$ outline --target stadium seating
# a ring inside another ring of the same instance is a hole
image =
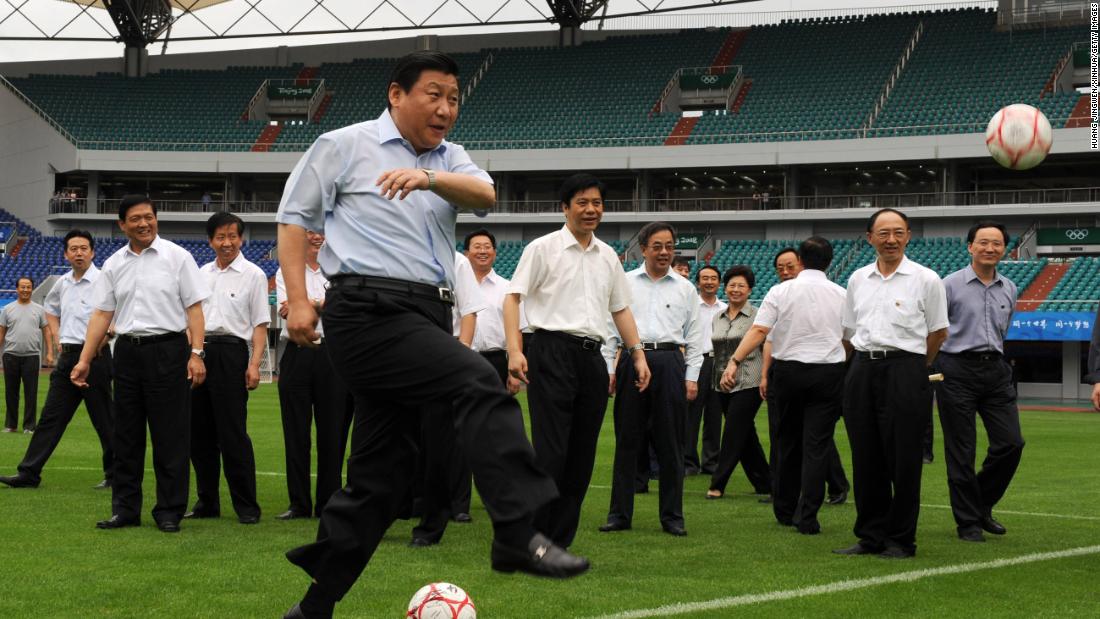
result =
[[[1097,301],[1100,297],[1100,258],[1092,257],[1082,257],[1074,260],[1063,277],[1055,286],[1048,295],[1046,301],[1039,306],[1039,311],[1073,311],[1096,312],[1098,305]]]

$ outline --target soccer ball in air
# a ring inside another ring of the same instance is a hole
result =
[[[465,591],[456,585],[448,583],[431,583],[419,589],[410,601],[406,617],[410,619],[476,619],[476,609],[472,601]]]
[[[1032,168],[1041,163],[1049,151],[1052,143],[1052,128],[1046,116],[1039,110],[1027,104],[1012,104],[1001,109],[991,119],[986,130],[986,145],[993,158],[1004,167],[1016,170],[1024,170]]]

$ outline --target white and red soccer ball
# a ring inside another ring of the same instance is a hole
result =
[[[1001,109],[991,119],[986,130],[986,145],[993,158],[1004,167],[1016,170],[1024,170],[1032,168],[1041,163],[1048,153],[1052,143],[1052,129],[1049,121],[1041,111],[1027,104],[1012,104]]]
[[[476,619],[476,609],[473,602],[465,591],[456,585],[449,583],[431,583],[419,589],[410,601],[406,617],[410,619]]]

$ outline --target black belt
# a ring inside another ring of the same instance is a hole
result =
[[[507,356],[507,352],[502,349],[495,349],[497,350],[479,351],[481,355],[486,356]]]
[[[594,351],[599,351],[603,345],[600,339],[589,337],[582,337],[559,331],[539,330],[535,332],[541,335],[543,334],[565,340],[578,345],[585,350]]]
[[[712,352],[708,352],[703,354],[703,357],[707,359],[711,359],[714,357],[714,353]]]
[[[904,358],[919,357],[923,357],[926,355],[899,350],[888,350],[866,351],[855,350],[855,356],[861,359],[873,361]]]
[[[181,331],[154,335],[143,335],[121,334],[118,336],[120,340],[135,346],[139,346],[161,342],[164,342],[179,338],[185,338],[185,332]]]
[[[678,351],[682,348],[680,344],[665,342],[641,342],[643,352],[644,351]]]
[[[209,334],[204,337],[204,342],[207,344],[227,344],[247,346],[247,342],[242,338],[231,335],[213,335]]]
[[[1002,353],[995,351],[967,351],[956,353],[949,353],[940,351],[945,355],[962,358],[968,360],[989,362],[990,361],[1000,361],[1003,357]]]
[[[83,343],[75,344],[68,344],[62,343],[60,346],[61,354],[77,354],[81,353],[84,345]]]
[[[373,276],[355,275],[337,275],[329,280],[330,287],[350,287],[405,294],[411,296],[437,301],[452,305],[456,302],[453,291],[448,288],[403,280]]]

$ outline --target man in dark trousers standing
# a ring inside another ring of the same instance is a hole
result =
[[[113,421],[110,403],[111,351],[105,338],[99,343],[98,354],[93,358],[86,390],[77,387],[70,381],[70,374],[79,358],[92,309],[92,290],[101,271],[93,264],[94,240],[90,232],[74,229],[64,237],[65,257],[73,268],[55,283],[45,299],[46,318],[60,343],[58,362],[50,376],[49,389],[38,425],[15,476],[0,477],[0,482],[13,487],[37,487],[40,483],[42,470],[55,449],[81,402],[85,403],[91,421],[101,443],[104,477],[96,489],[109,488],[112,482],[113,451],[111,446]]]
[[[339,375],[335,372],[323,331],[323,324],[320,320],[316,325],[317,345],[303,346],[291,339],[285,323],[280,336],[284,343],[284,351],[281,358],[278,386],[285,452],[289,508],[275,518],[281,520],[319,516],[330,496],[341,487],[345,453],[353,412],[351,397]],[[318,313],[324,308],[328,282],[317,259],[326,237],[317,231],[307,231],[304,261],[304,274],[307,298]],[[276,273],[276,292],[280,315],[287,319],[289,307],[284,271],[286,264],[284,256]],[[311,498],[311,428],[316,427],[317,466],[315,498]]]
[[[285,615],[292,618],[331,617],[335,603],[351,588],[401,508],[413,475],[421,405],[442,399],[453,402],[459,438],[494,526],[492,568],[507,572],[523,571],[560,579],[588,570],[588,562],[563,550],[535,531],[532,521],[536,508],[557,496],[553,481],[536,466],[533,450],[525,435],[520,407],[503,386],[491,365],[452,336],[455,228],[457,209],[482,210],[494,207],[495,195],[489,175],[475,165],[461,146],[444,140],[456,120],[460,93],[455,60],[438,52],[420,51],[398,59],[387,88],[388,108],[376,119],[323,134],[306,153],[289,177],[278,214],[280,251],[288,296],[290,337],[300,347],[316,345],[317,310],[308,298],[304,271],[307,228],[327,234],[319,259],[331,282],[324,308],[325,331],[333,366],[355,398],[355,423],[346,486],[333,495],[322,513],[317,542],[289,551],[287,557],[313,578],[305,597]]]
[[[96,524],[99,529],[114,529],[139,525],[142,506],[142,483],[145,463],[146,423],[152,444],[157,500],[151,514],[162,532],[177,532],[189,498],[190,388],[201,384],[205,377],[202,302],[210,293],[189,251],[159,236],[155,206],[145,195],[127,195],[119,202],[119,225],[130,241],[106,261],[94,286],[93,299],[94,312],[89,322],[80,358],[71,373],[73,384],[86,389],[92,364],[112,321],[119,336],[115,349],[115,461],[111,517]]]
[[[634,384],[636,379],[632,360],[625,354],[618,359],[620,339],[614,331],[603,349],[612,388],[616,393],[614,408],[616,444],[610,506],[606,523],[599,528],[601,532],[629,530],[632,526],[638,453],[646,448],[646,434],[651,436],[659,464],[659,514],[662,530],[674,536],[687,535],[683,512],[683,437],[688,403],[697,397],[699,374],[702,363],[702,346],[697,293],[690,282],[669,268],[675,249],[675,230],[666,222],[651,222],[638,231],[638,241],[643,251],[644,265],[625,274],[632,296],[631,310],[636,319],[638,333],[652,378],[648,388],[643,392]]]
[[[211,248],[215,251],[215,260],[199,269],[213,293],[203,302],[207,377],[203,384],[192,390],[192,420],[191,457],[196,477],[197,501],[184,518],[214,518],[220,516],[219,477],[223,465],[234,509],[241,524],[256,524],[259,520],[261,511],[256,498],[256,468],[253,446],[247,431],[247,410],[248,392],[258,387],[260,376],[259,369],[267,344],[267,326],[270,321],[266,277],[260,268],[245,258],[241,251],[243,240],[243,220],[230,213],[218,211],[207,220],[206,229]]]
[[[6,398],[6,415],[5,432],[16,432],[20,400],[19,391],[21,385],[24,392],[23,402],[24,406],[23,425],[24,433],[31,433],[35,430],[37,410],[38,382],[39,371],[43,361],[42,349],[44,340],[46,352],[46,366],[52,366],[54,361],[53,335],[49,327],[44,308],[31,300],[34,284],[30,277],[20,277],[17,282],[17,300],[0,309],[0,345],[3,351],[3,364]]]
[[[713,343],[711,337],[714,317],[726,310],[727,304],[716,297],[721,280],[721,272],[715,267],[707,264],[698,270],[695,277],[699,298],[698,304],[703,358],[699,376],[697,397],[689,403],[684,450],[685,475],[712,474],[717,466],[721,440],[722,422],[722,413],[719,395],[713,388]],[[702,428],[702,451],[700,456],[699,443],[700,428]]]
[[[562,547],[569,547],[576,536],[582,504],[591,479],[598,439],[610,391],[606,364],[601,354],[602,343],[609,339],[608,313],[617,329],[633,365],[636,384],[641,391],[648,386],[650,375],[630,307],[631,297],[624,270],[614,250],[593,235],[603,216],[605,186],[595,176],[581,173],[565,179],[558,195],[566,223],[560,230],[534,240],[524,249],[503,303],[510,375],[527,384],[533,446],[541,469],[548,472],[556,484],[561,497],[543,506],[536,518],[536,526]],[[532,330],[530,360],[524,355],[519,323],[520,301]]]
[[[890,208],[875,212],[867,222],[867,241],[876,249],[877,261],[855,271],[849,279],[842,322],[847,342],[855,350],[845,380],[843,414],[852,450],[854,483],[857,513],[854,531],[859,540],[855,545],[834,552],[851,555],[878,554],[885,558],[903,559],[916,555],[915,539],[920,503],[923,439],[932,394],[928,370],[947,334],[948,320],[944,285],[936,273],[906,258],[904,250],[912,235],[906,215]]]
[[[1008,246],[1009,236],[1004,224],[983,219],[972,226],[967,234],[967,248],[972,258],[970,265],[944,278],[948,307],[949,331],[936,362],[936,369],[945,376],[936,388],[943,439],[951,504],[959,539],[978,543],[985,540],[983,531],[997,535],[1005,535],[1006,529],[992,517],[992,509],[1005,493],[1019,464],[1024,445],[1010,366],[1004,358],[1004,342],[1016,304],[1017,285],[1001,274],[997,268]],[[981,417],[988,439],[988,449],[980,471],[975,474],[976,431],[975,412]]]
[[[833,258],[832,245],[823,237],[811,237],[800,245],[800,268],[796,276],[770,289],[763,300],[752,327],[733,355],[723,378],[733,382],[737,364],[770,337],[773,360],[769,392],[773,394],[776,429],[772,468],[776,477],[774,482],[773,510],[778,523],[795,526],[800,533],[811,535],[819,533],[821,529],[817,514],[825,498],[825,482],[835,425],[840,416],[846,358],[841,320],[845,299],[845,289],[828,280],[825,273]]]

